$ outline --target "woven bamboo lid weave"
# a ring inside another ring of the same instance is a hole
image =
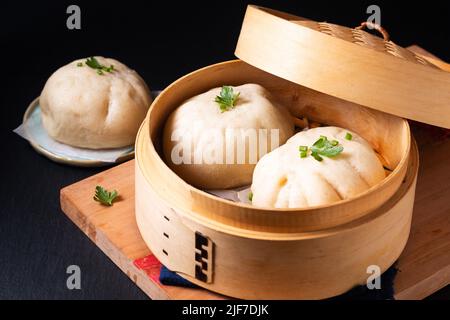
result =
[[[235,54],[242,60],[260,69],[301,85],[348,101],[405,118],[450,129],[450,73],[439,68],[426,59],[400,46],[389,40],[387,33],[383,32],[384,38],[373,35],[359,28],[349,28],[325,22],[317,22],[281,12],[250,5],[247,9]]]

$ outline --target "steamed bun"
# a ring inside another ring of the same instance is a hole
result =
[[[95,57],[99,63],[107,67],[113,65],[113,71],[98,74],[98,70],[90,67],[85,64],[86,59],[80,59],[70,63],[54,72],[47,81],[40,97],[40,104],[42,112],[42,123],[50,137],[58,141],[72,146],[95,149],[114,148],[132,145],[140,125],[144,118],[151,103],[149,90],[142,78],[134,71],[118,61],[113,59],[101,57]]]
[[[319,205],[324,205],[353,197],[370,188],[385,178],[385,172],[383,166],[376,154],[367,141],[355,133],[336,127],[320,127],[298,133],[288,140],[286,144],[266,155],[259,161],[254,171],[251,189],[253,193],[252,204],[258,206],[280,208],[300,208]],[[299,146],[311,146],[322,136],[326,136],[330,140],[336,140],[344,147],[343,152],[332,158],[324,157],[322,161],[317,161],[311,154],[304,158],[300,158]],[[350,141],[345,138],[348,131],[353,136]]]
[[[287,141],[294,134],[294,124],[287,110],[282,106],[277,104],[266,89],[256,84],[247,84],[233,87],[234,92],[240,94],[235,106],[230,110],[222,112],[215,99],[221,92],[221,88],[216,88],[194,97],[186,101],[169,116],[164,128],[163,145],[164,153],[168,166],[187,182],[197,187],[207,189],[226,189],[250,184],[253,171],[257,161],[265,154]]]

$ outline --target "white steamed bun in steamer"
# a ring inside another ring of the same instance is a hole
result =
[[[385,172],[383,166],[378,157],[367,141],[355,133],[336,127],[320,127],[298,133],[288,140],[286,144],[266,155],[259,161],[254,171],[251,189],[253,194],[252,199],[253,205],[264,207],[283,208],[299,208],[329,204],[356,196],[375,185],[385,178]],[[341,152],[331,157],[319,155],[318,160],[311,154],[311,148],[322,136],[326,137],[329,143],[333,142],[336,148],[343,148]]]
[[[114,148],[132,145],[140,125],[144,118],[151,103],[149,90],[144,81],[137,73],[118,61],[113,59],[101,57],[76,60],[60,68],[49,77],[40,96],[40,104],[42,112],[42,123],[50,137],[60,142],[77,147],[96,149]]]
[[[245,84],[236,87],[227,86],[216,88],[188,99],[169,116],[164,128],[163,147],[166,161],[170,168],[187,182],[197,187],[205,189],[224,189],[247,185],[251,183],[253,171],[257,161],[265,154],[286,142],[294,133],[294,125],[289,113],[284,107],[275,102],[267,90],[258,84]],[[236,98],[235,105],[227,109],[223,107],[217,99],[225,94],[227,88],[232,91],[227,93]]]

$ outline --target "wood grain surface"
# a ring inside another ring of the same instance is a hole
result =
[[[328,25],[322,32],[303,25],[303,18],[268,9],[250,5],[246,13],[235,53],[238,58],[262,70],[317,91],[323,92],[338,98],[398,116],[450,129],[450,90],[450,73],[431,67],[426,63],[417,63],[405,58],[405,54],[399,54],[400,50],[391,42],[384,42],[382,51],[376,50],[370,36],[366,34],[363,37],[359,30],[356,37],[342,38],[335,36],[343,32],[333,32]],[[354,35],[356,30],[347,30],[349,35]]]
[[[73,222],[116,264],[150,297],[156,299],[219,299],[224,297],[202,289],[193,289],[162,285],[155,277],[151,277],[133,264],[134,260],[147,256],[151,253],[147,248],[139,233],[134,216],[134,159],[123,164],[69,186],[61,190],[61,208]],[[395,281],[396,299],[422,299],[450,283],[450,161],[450,139],[436,144],[420,146],[421,162],[418,181],[412,227],[409,241],[398,263],[399,272]],[[105,207],[92,200],[93,191],[97,184],[120,191],[120,200],[111,207]]]
[[[205,290],[162,285],[158,280],[160,265],[146,246],[138,230],[134,214],[134,159],[123,164],[66,187],[60,193],[62,210],[126,275],[152,299],[222,299],[226,297]],[[435,127],[414,123],[412,129],[419,146],[420,164],[411,232],[407,245],[398,262],[399,271],[395,280],[395,299],[422,299],[450,284],[450,160],[450,146],[449,131]],[[105,207],[91,200],[94,190],[98,184],[119,190],[121,199],[111,207]],[[418,46],[410,46],[410,50],[424,57],[430,57],[430,61],[442,61]],[[145,258],[152,261],[146,271],[134,264],[136,260]]]

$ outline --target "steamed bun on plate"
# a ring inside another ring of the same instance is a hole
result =
[[[256,84],[246,84],[240,86],[216,88],[187,100],[170,115],[165,125],[163,140],[163,148],[166,161],[170,168],[187,182],[197,187],[205,189],[227,189],[250,184],[253,171],[257,161],[264,155],[287,141],[294,134],[294,125],[289,113],[284,107],[275,102],[267,90]],[[224,95],[228,89],[231,97],[236,97],[235,103],[231,108],[225,108],[217,99]]]
[[[52,74],[46,83],[40,97],[40,104],[42,112],[42,123],[50,137],[58,141],[72,146],[95,149],[114,148],[132,145],[140,125],[151,103],[149,90],[144,81],[137,73],[118,61],[113,59],[95,56],[94,61],[105,68],[103,70],[89,66],[86,59],[77,60],[62,67]]]
[[[251,189],[253,193],[252,204],[258,206],[280,208],[299,208],[329,204],[356,196],[375,185],[385,178],[385,172],[383,166],[378,157],[367,141],[355,133],[336,127],[320,127],[298,133],[288,140],[286,144],[266,155],[259,161],[254,171]],[[301,157],[299,147],[312,146],[322,135],[328,139],[344,149],[334,157],[321,156],[318,161],[311,153],[311,149]]]

